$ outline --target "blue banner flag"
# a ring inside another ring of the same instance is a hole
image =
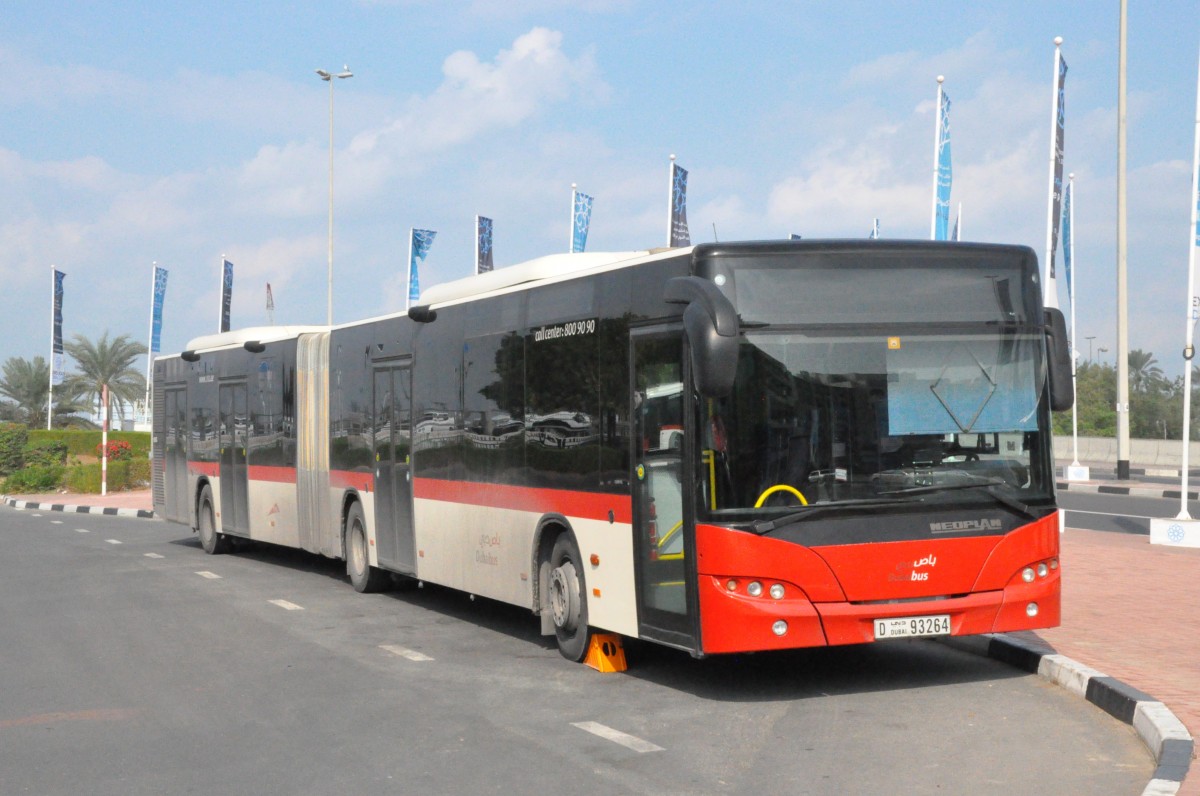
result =
[[[880,230],[879,219],[875,217],[873,224],[872,230],[869,236],[870,239],[878,239],[880,235]]]
[[[420,296],[419,277],[419,266],[425,259],[436,235],[436,231],[416,229],[411,229],[410,246],[408,300],[410,304],[418,301]]]
[[[688,172],[672,162],[671,169],[670,243],[669,247],[683,247],[691,245],[686,210],[686,197]]]
[[[153,279],[152,316],[150,354],[158,353],[161,349],[160,344],[163,307],[168,278],[168,270],[155,265]]]
[[[574,190],[573,195],[572,236],[571,253],[580,253],[585,251],[590,224],[593,202],[593,197]]]
[[[481,216],[476,216],[476,274],[488,272],[494,270],[493,253],[493,219]]]
[[[949,117],[951,102],[947,94],[939,89],[940,105],[938,115],[937,180],[934,240],[949,241],[949,205],[952,181],[951,148]]]
[[[1062,233],[1063,259],[1068,295],[1068,300],[1073,306],[1072,260],[1073,252],[1073,245],[1071,223],[1071,204],[1073,189],[1073,184],[1068,181],[1062,208]]]
[[[52,317],[52,366],[51,384],[56,385],[62,384],[65,378],[65,372],[63,352],[62,329],[63,320],[62,315],[62,309],[64,290],[63,282],[66,274],[52,268],[53,280]]]
[[[221,306],[219,322],[219,332],[226,332],[230,330],[230,317],[233,280],[233,264],[229,261],[223,259]]]
[[[1067,66],[1060,54],[1055,104],[1054,159],[1051,222],[1051,236],[1048,267],[1049,279],[1055,279],[1055,252],[1058,246],[1059,228],[1062,211],[1063,189],[1063,166],[1065,123],[1065,80],[1067,72]]]

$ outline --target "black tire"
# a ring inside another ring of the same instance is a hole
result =
[[[564,533],[557,538],[551,552],[548,582],[547,604],[553,620],[557,644],[560,652],[566,659],[576,662],[582,661],[586,655],[591,635],[588,620],[585,576],[577,546],[570,534]]]
[[[382,590],[391,582],[387,573],[370,565],[365,525],[361,504],[354,502],[347,513],[345,532],[345,549],[347,574],[355,590],[361,593],[377,592]]]
[[[202,488],[198,504],[198,533],[203,549],[207,554],[216,555],[228,553],[231,548],[231,541],[228,536],[218,531],[216,527],[211,488],[207,484]]]

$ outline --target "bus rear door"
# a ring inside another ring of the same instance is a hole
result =
[[[411,367],[409,361],[383,363],[374,370],[374,429],[376,494],[375,499],[375,521],[377,552],[380,565],[393,570],[410,574],[415,573],[415,543],[412,519],[411,462]]]

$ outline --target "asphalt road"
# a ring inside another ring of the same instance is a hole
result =
[[[1129,727],[1039,678],[931,641],[696,660],[665,648],[632,643],[627,649],[632,668],[625,675],[602,675],[562,659],[527,611],[436,588],[360,596],[348,586],[339,563],[264,545],[232,556],[205,556],[186,529],[158,521],[0,509],[0,790],[5,794],[328,793],[755,793],[838,794],[1139,793],[1154,771],[1150,755]]]

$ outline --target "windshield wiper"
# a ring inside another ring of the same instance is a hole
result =
[[[977,481],[948,484],[918,486],[884,492],[879,494],[894,495],[920,495],[967,489],[983,489],[999,503],[1031,519],[1038,518],[1029,506],[996,487],[1012,487],[1009,483],[1000,478],[992,477],[986,478],[980,477]]]
[[[751,524],[751,529],[757,534],[762,535],[770,532],[780,527],[826,513],[831,510],[845,508],[854,508],[866,506],[895,504],[893,500],[874,498],[836,501],[814,504],[802,510],[773,519],[757,521]]]

